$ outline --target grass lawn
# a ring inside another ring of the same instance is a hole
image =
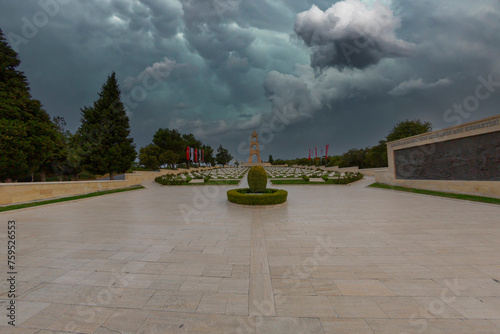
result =
[[[241,180],[209,180],[208,182],[194,183],[186,183],[184,182],[180,184],[168,185],[161,185],[164,186],[194,186],[213,185],[238,185],[240,181]]]
[[[500,205],[500,199],[496,198],[485,197],[479,196],[460,194],[443,192],[426,190],[396,186],[385,185],[385,184],[374,183],[368,186],[370,187],[408,192],[428,195],[442,197],[457,199],[473,201],[494,204]]]
[[[200,183],[189,183],[186,185],[238,185],[240,182],[240,180],[222,180],[218,181],[214,180],[209,180],[208,182]]]
[[[334,183],[334,181],[330,179],[328,181],[324,182],[313,182],[302,180],[304,179],[298,180],[277,179],[271,179],[271,183],[277,185],[323,185],[340,184],[338,183]],[[347,184],[349,183],[345,183],[343,184]]]
[[[6,206],[0,207],[0,212],[8,211],[25,208],[39,206],[43,205],[48,204],[63,202],[86,198],[94,197],[99,196],[116,193],[134,190],[141,189],[145,188],[142,186],[134,186],[132,187],[94,192],[92,193],[74,196],[54,199],[27,203],[21,204],[17,204]]]

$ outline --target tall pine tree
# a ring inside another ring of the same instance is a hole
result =
[[[57,128],[41,105],[40,101],[36,100],[31,97],[28,81],[23,73],[16,69],[20,64],[17,53],[8,45],[0,28],[0,180],[14,180],[25,177],[29,174],[33,175],[54,154],[55,144],[57,140]]]
[[[113,72],[101,89],[98,100],[94,103],[93,107],[85,107],[81,110],[82,114],[81,125],[78,131],[78,135],[82,152],[82,163],[86,170],[96,174],[102,174],[109,173],[111,181],[116,173],[122,173],[128,170],[131,166],[136,157],[135,144],[130,136],[130,129],[129,120],[124,106],[120,99],[120,90],[114,72]]]

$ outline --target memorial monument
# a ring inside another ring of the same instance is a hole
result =
[[[256,165],[265,166],[271,166],[271,164],[269,163],[262,163],[260,156],[260,152],[257,132],[254,130],[251,136],[250,145],[250,149],[249,158],[247,163],[242,164],[242,166],[252,166]],[[252,162],[252,161],[254,154],[257,158],[257,162]]]

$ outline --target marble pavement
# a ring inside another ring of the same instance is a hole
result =
[[[273,209],[256,209],[237,206],[227,202],[225,192],[235,186],[207,186],[163,187],[147,182],[147,189],[16,211],[0,213],[3,229],[0,234],[1,273],[0,294],[0,333],[278,333],[356,333],[377,334],[422,333],[500,333],[500,206],[367,188],[374,178],[368,178],[349,186],[337,185],[279,186],[289,191],[288,205]],[[16,220],[17,236],[17,300],[16,327],[7,326],[6,309],[9,300],[6,263],[7,220]]]

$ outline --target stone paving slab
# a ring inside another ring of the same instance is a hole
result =
[[[289,191],[288,205],[271,209],[239,207],[228,204],[225,193],[236,186],[161,187],[153,183],[146,183],[147,189],[4,213],[0,214],[0,221],[16,220],[17,244],[17,292],[16,328],[8,326],[5,314],[9,291],[6,266],[3,265],[0,287],[0,333],[348,333],[387,334],[398,333],[500,333],[500,207],[492,205],[366,188],[373,178],[368,177],[348,187],[278,186]],[[0,232],[0,262],[5,264],[7,255],[7,228]]]

